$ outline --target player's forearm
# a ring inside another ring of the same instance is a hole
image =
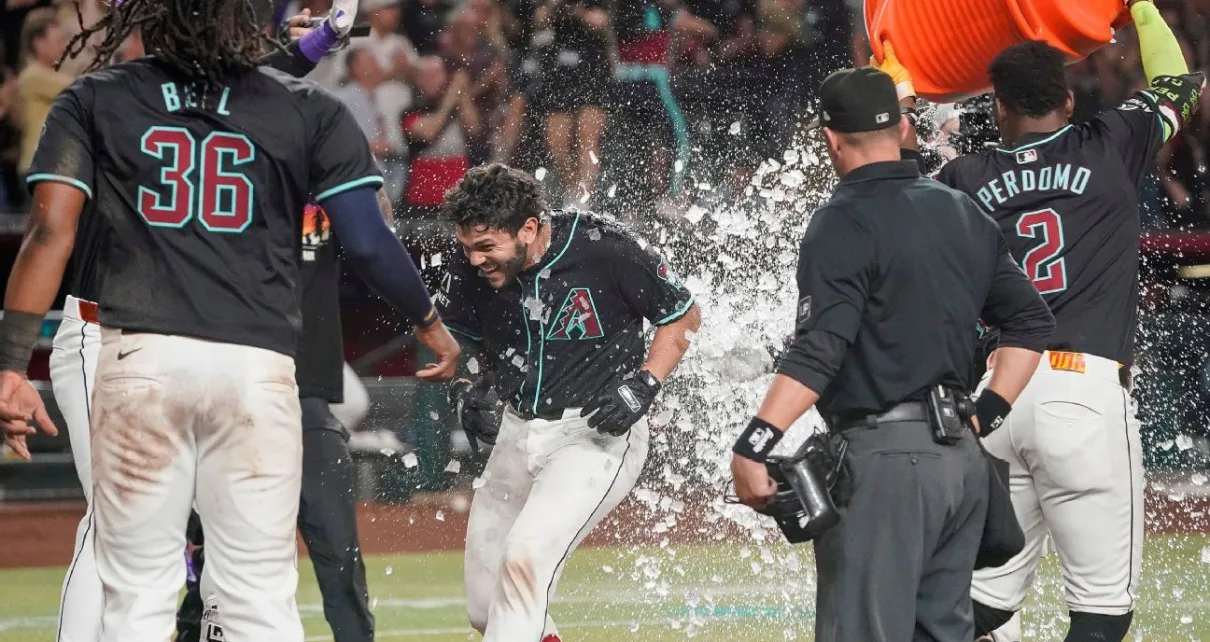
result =
[[[409,254],[384,221],[372,188],[359,188],[331,196],[321,204],[330,215],[333,230],[347,254],[349,262],[371,289],[408,318],[413,325],[424,325],[437,318],[436,312],[419,272]]]
[[[657,328],[645,363],[642,368],[648,371],[658,380],[662,382],[672,373],[682,360],[691,343],[691,335],[700,328],[701,319],[699,307],[695,303],[680,319]]]
[[[1167,76],[1181,76],[1189,72],[1185,59],[1178,40],[1153,3],[1149,1],[1141,1],[1135,3],[1130,9],[1137,30],[1143,69],[1149,85],[1158,77]]]
[[[318,59],[312,60],[306,56],[301,48],[301,41],[293,41],[286,48],[275,50],[264,56],[259,61],[262,66],[267,66],[299,78],[304,77],[316,68]],[[304,39],[311,37],[309,33]]]
[[[1010,404],[1014,403],[1035,372],[1041,357],[1041,353],[1023,348],[1000,347],[993,354],[994,367],[992,371],[992,376],[987,388],[993,391]]]

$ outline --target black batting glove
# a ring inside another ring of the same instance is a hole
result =
[[[492,387],[490,378],[483,377],[476,380],[460,379],[451,384],[448,390],[448,400],[455,413],[459,424],[466,434],[469,444],[476,453],[480,452],[478,441],[494,446],[499,431],[502,415],[499,400]]]
[[[604,434],[619,436],[624,434],[647,413],[661,387],[660,383],[650,372],[640,370],[627,376],[599,393],[582,408],[582,416],[586,417],[589,426]]]

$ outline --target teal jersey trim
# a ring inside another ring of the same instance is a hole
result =
[[[655,323],[655,325],[660,326],[674,322],[685,316],[695,303],[695,295],[691,294],[689,299],[681,308]]]
[[[85,193],[88,199],[92,200],[93,196],[91,188],[86,184],[80,180],[65,176],[48,173],[35,173],[26,177],[26,184],[32,187],[33,184],[44,181],[61,183],[75,187],[79,189]]]
[[[561,251],[554,258],[539,269],[534,281],[534,291],[535,299],[540,302],[540,282],[542,278],[541,273],[545,271],[557,263],[567,251],[574,239],[581,213],[577,211],[565,244]],[[539,351],[537,383],[532,406],[534,414],[538,412],[538,404],[542,386],[544,359],[544,347],[546,339],[546,330],[544,321],[539,318]],[[526,319],[527,337],[528,342],[528,319]],[[527,343],[527,356],[529,351]]]
[[[1067,125],[1045,138],[1034,142],[1009,149],[1001,148],[996,148],[999,152],[1012,154],[1021,151],[1049,143],[1066,133],[1072,128],[1072,125]]]
[[[471,340],[479,342],[483,341],[483,337],[474,335],[470,333],[449,325],[446,325],[447,329],[451,332],[465,337]]]
[[[376,187],[381,187],[384,183],[383,177],[378,176],[369,176],[358,179],[345,182],[326,190],[315,197],[314,199],[317,203],[337,194],[365,185],[372,185]]]

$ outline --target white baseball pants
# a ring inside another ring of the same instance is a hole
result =
[[[510,410],[505,412],[500,431],[482,476],[484,483],[475,493],[470,511],[465,554],[465,576],[468,616],[473,627],[484,633],[483,642],[540,642],[558,633],[547,611],[567,558],[584,537],[625,498],[637,481],[648,453],[648,426],[644,419],[623,436],[604,435],[589,426],[576,409],[565,412],[562,420],[523,420]]]
[[[1072,611],[1118,616],[1133,610],[1138,590],[1142,552],[1144,471],[1139,427],[1128,392],[1120,384],[1118,363],[1095,356],[1048,352],[1001,428],[983,440],[988,451],[1010,463],[1010,489],[1015,510],[1027,538],[1024,551],[1001,568],[975,570],[971,598],[990,607],[1017,612],[1022,607],[1043,550],[1048,529],[1060,564],[1067,604]],[[990,370],[982,385],[990,380]]]
[[[78,527],[72,558],[62,588],[56,642],[96,642],[100,639],[102,598],[102,589],[97,570],[94,546],[92,463],[89,423],[95,372],[101,346],[101,327],[82,318],[80,299],[67,295],[63,310],[62,321],[54,338],[49,363],[54,398],[65,421],[75,466],[87,503],[87,509]]]
[[[303,631],[295,602],[297,571],[295,531],[301,478],[301,416],[292,358],[272,351],[177,336],[135,334],[104,328],[94,391],[92,420],[93,504],[98,572],[104,589],[102,642],[165,642],[174,632],[178,595],[185,579],[185,531],[192,504],[206,527],[206,574],[221,610],[225,642],[302,642]]]

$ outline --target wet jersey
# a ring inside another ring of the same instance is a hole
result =
[[[58,97],[50,113],[27,181],[58,181],[84,190],[97,219],[96,294],[102,325],[127,330],[186,336],[258,347],[294,355],[301,317],[295,288],[299,267],[302,213],[309,199],[320,201],[345,190],[383,183],[366,140],[355,120],[339,101],[313,84],[264,67],[233,76],[225,88],[205,94],[153,58],[143,58],[83,76]]]
[[[581,407],[608,384],[640,368],[645,357],[644,320],[658,326],[679,320],[690,310],[695,298],[657,251],[616,224],[584,211],[553,212],[550,247],[539,264],[522,272],[517,279],[501,290],[494,290],[461,253],[453,261],[435,300],[448,329],[484,344],[484,353],[492,359],[499,395],[524,417],[556,415],[563,409]]]
[[[1138,188],[1143,178],[1152,170],[1157,149],[1178,129],[1191,108],[1152,86],[1082,125],[1070,125],[1052,133],[1028,135],[1013,148],[1001,147],[957,158],[944,165],[935,177],[943,183],[968,194],[998,222],[1014,256],[1049,305],[1057,322],[1049,349],[1088,353],[1125,364],[1130,362],[1137,319],[1140,224]]]

